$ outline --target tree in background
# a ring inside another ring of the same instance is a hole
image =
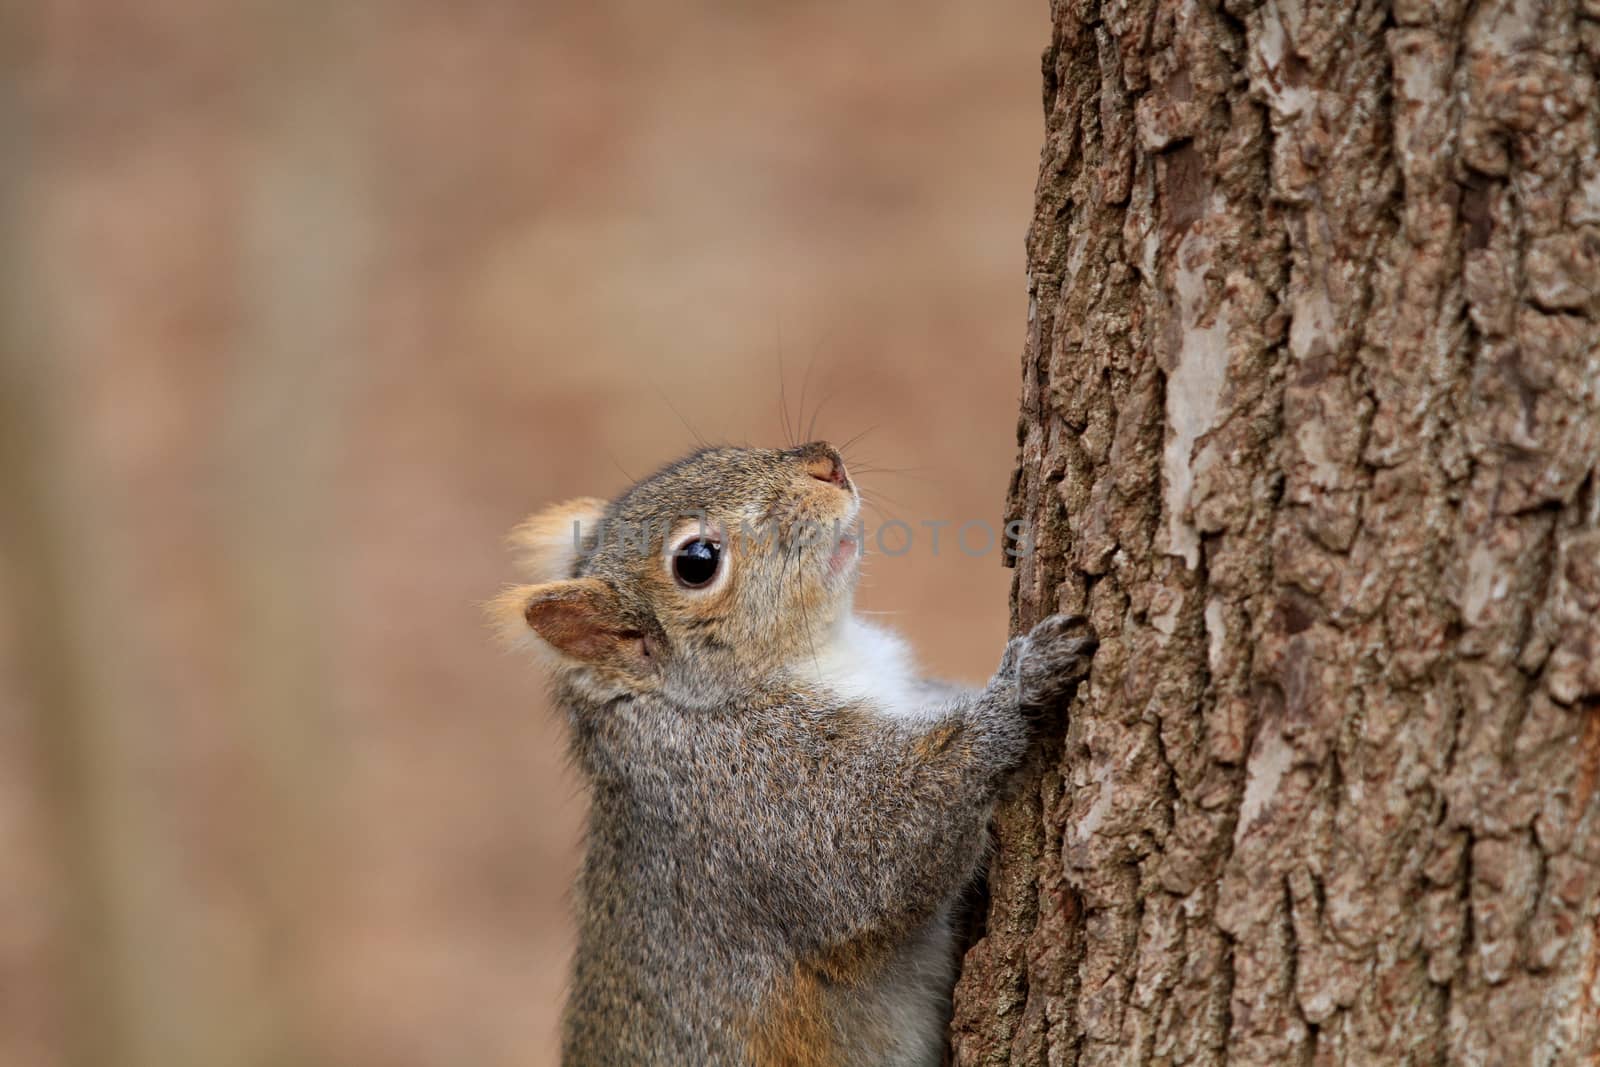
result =
[[[1055,609],[1088,613],[1102,638],[1093,673],[1025,789],[999,816],[985,931],[966,957],[952,1036],[956,1064],[1578,1064],[1600,1055],[1600,262],[1600,6],[1592,0],[1404,0],[1361,3],[1055,0],[1043,72],[1047,133],[1028,248],[1031,302],[1011,515],[1033,521],[1038,551],[1016,569],[1013,620],[1020,629]]]

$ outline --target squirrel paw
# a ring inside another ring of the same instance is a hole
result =
[[[1087,620],[1081,616],[1056,614],[1041,620],[1026,636],[1015,638],[1008,644],[1001,666],[1002,675],[1015,678],[1019,705],[1025,714],[1034,715],[1059,706],[1071,697],[1081,680],[1088,675],[1090,663],[1098,641]]]

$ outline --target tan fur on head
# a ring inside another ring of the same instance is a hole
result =
[[[545,582],[573,578],[581,547],[586,550],[592,547],[607,506],[607,502],[596,498],[585,497],[567,501],[539,511],[514,528],[507,538],[517,568],[524,577],[534,581]]]
[[[528,649],[545,652],[553,651],[541,641],[526,620],[526,607],[540,589],[538,585],[507,586],[496,596],[482,605],[487,621],[498,639],[507,649]]]

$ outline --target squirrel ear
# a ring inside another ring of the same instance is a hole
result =
[[[650,668],[651,656],[645,636],[622,619],[616,595],[606,583],[592,577],[508,588],[486,606],[492,620],[502,636],[517,644],[530,630],[550,648],[566,658],[592,665],[604,665],[635,672]]]
[[[536,513],[513,529],[507,540],[512,549],[517,570],[530,580],[550,582],[574,577],[574,568],[581,554],[593,549],[607,503],[596,498],[579,498],[552,506]]]

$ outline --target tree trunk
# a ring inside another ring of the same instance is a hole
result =
[[[1000,813],[985,930],[965,959],[952,1036],[956,1064],[1590,1064],[1600,1059],[1600,330],[1599,2],[1595,0],[1272,0],[1057,0],[1043,69],[1047,133],[1028,248],[1031,302],[1011,515],[1034,523],[1037,552],[1017,564],[1013,608],[1018,629],[1054,609],[1088,613],[1102,638],[1091,676],[1019,797]]]

